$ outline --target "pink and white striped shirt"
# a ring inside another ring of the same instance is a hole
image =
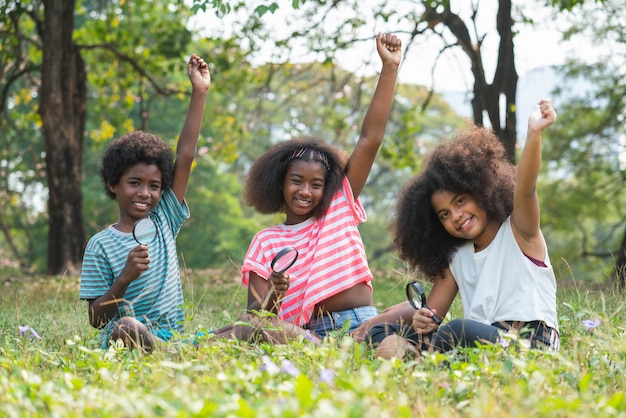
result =
[[[371,281],[373,276],[369,268],[363,244],[357,225],[367,219],[366,214],[359,200],[355,201],[348,179],[344,177],[341,190],[336,193],[325,215],[319,219],[312,217],[296,225],[279,224],[265,229],[257,233],[251,242],[242,267],[242,281],[245,287],[249,285],[249,275],[251,271],[267,280],[271,273],[270,263],[274,256],[285,247],[292,246],[298,250],[299,254],[297,261],[287,272],[290,276],[290,287],[283,301],[278,315],[280,319],[302,326],[309,322],[316,304],[359,283],[364,282],[372,289]]]

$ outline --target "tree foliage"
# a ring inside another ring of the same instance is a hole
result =
[[[253,45],[261,45],[269,39],[272,43],[277,58],[298,51],[297,46],[304,47],[308,53],[324,61],[334,61],[340,64],[346,50],[371,38],[375,32],[372,27],[406,36],[406,54],[419,53],[419,46],[427,43],[439,45],[439,58],[455,49],[461,50],[474,78],[471,99],[474,124],[491,127],[502,141],[510,159],[514,160],[517,137],[516,126],[516,93],[518,77],[515,68],[514,50],[515,22],[512,0],[499,0],[495,17],[497,34],[481,31],[477,16],[481,11],[479,2],[472,2],[469,16],[461,15],[455,7],[460,4],[449,0],[433,1],[421,1],[409,4],[383,2],[364,9],[359,1],[328,2],[321,0],[310,0],[306,2],[297,2],[298,11],[284,21],[298,22],[293,25],[286,25],[280,33],[274,32],[271,37],[266,34],[271,28],[263,29],[261,13],[251,13],[243,29]],[[486,63],[483,53],[483,44],[487,36],[498,36],[499,50],[495,63]],[[216,2],[203,0],[194,0],[196,9],[206,8]],[[231,1],[229,10],[240,11],[246,2]],[[493,75],[488,73],[487,67],[495,68]],[[254,28],[249,33],[245,28]],[[434,72],[437,61],[433,65]]]
[[[23,232],[8,228],[1,229],[13,256],[23,264],[34,236],[48,235],[47,268],[48,273],[75,272],[81,260],[85,239],[81,188],[84,135],[87,128],[87,101],[96,98],[109,103],[93,109],[101,111],[108,106],[106,114],[110,118],[98,120],[99,131],[91,133],[94,140],[105,140],[133,129],[144,127],[141,118],[145,113],[140,113],[139,123],[135,123],[120,112],[130,107],[136,97],[141,97],[141,88],[148,86],[160,94],[173,94],[173,90],[161,84],[161,74],[167,74],[176,67],[184,71],[184,47],[190,39],[184,16],[189,16],[189,10],[182,1],[157,4],[150,2],[86,1],[78,3],[60,0],[28,1],[0,1],[0,32],[3,40],[0,58],[2,77],[0,111],[3,123],[28,128],[12,132],[16,142],[28,141],[40,154],[32,156],[31,167],[41,166],[41,170],[21,170],[11,150],[3,164],[12,172],[6,176],[15,180],[5,182],[2,203],[8,210],[3,213],[16,215],[13,225],[27,225]],[[35,190],[46,189],[48,230],[41,233],[42,225],[26,219],[19,207],[19,200],[9,197],[31,183]],[[116,127],[116,118],[126,120],[122,130]],[[37,233],[29,234],[33,224],[37,225]],[[121,82],[117,85],[109,82],[113,78]],[[119,72],[125,73],[126,77],[116,77]],[[108,94],[117,89],[119,95]],[[0,225],[8,225],[3,218]],[[138,77],[141,83],[134,84]]]
[[[470,16],[460,15],[449,1],[418,2],[406,7],[384,2],[365,9],[360,1],[328,2],[318,0],[258,3],[255,10],[243,1],[193,1],[195,10],[217,8],[222,15],[236,16],[232,36],[214,33],[198,40],[187,24],[192,14],[185,2],[111,1],[84,1],[76,3],[72,40],[80,56],[73,69],[84,67],[84,89],[86,119],[73,122],[85,136],[80,144],[82,199],[86,236],[117,220],[117,206],[105,197],[97,174],[100,155],[108,140],[134,129],[151,130],[174,146],[187,106],[188,81],[185,74],[186,56],[195,51],[210,61],[213,83],[187,198],[193,215],[181,234],[179,245],[186,267],[214,267],[240,263],[253,232],[266,225],[281,221],[280,217],[260,217],[240,203],[241,181],[251,163],[274,142],[295,136],[317,134],[349,152],[354,144],[375,83],[378,63],[373,40],[377,30],[389,30],[405,36],[406,55],[419,54],[419,47],[427,42],[440,44],[440,57],[459,49],[475,77],[472,88],[475,123],[494,126],[512,156],[515,149],[515,111],[514,22],[528,20],[508,1],[499,1],[497,35],[479,30],[477,2]],[[624,65],[614,60],[626,54],[620,53],[600,60],[602,65],[570,66],[571,73],[583,76],[597,88],[588,97],[571,101],[572,109],[560,109],[560,131],[546,147],[548,167],[558,180],[545,185],[551,197],[541,205],[552,235],[563,237],[559,250],[563,255],[581,250],[578,241],[572,241],[572,219],[576,224],[584,255],[590,257],[608,253],[620,256],[617,232],[623,227],[624,139]],[[44,209],[51,179],[40,113],[43,53],[41,31],[45,9],[42,1],[0,1],[0,76],[0,182],[0,264],[15,268],[43,268],[49,215]],[[433,142],[465,124],[436,93],[436,87],[399,84],[385,140],[362,197],[370,218],[362,230],[371,263],[394,264],[387,224],[397,190],[411,173],[420,169],[421,158]],[[623,23],[595,18],[586,23],[589,28],[606,21],[596,34],[623,46]],[[499,36],[500,52],[496,62],[486,64],[481,48],[487,36]],[[290,17],[278,31],[267,18],[287,9]],[[548,2],[576,13],[573,2]],[[580,195],[596,200],[596,205],[582,205]],[[616,2],[605,2],[615,8],[613,16],[623,16]],[[358,66],[348,49],[359,49]],[[571,36],[580,30],[572,27]]]
[[[546,159],[556,178],[551,185],[550,199],[545,204],[552,215],[552,227],[563,234],[565,230],[575,231],[572,252],[587,260],[587,264],[610,261],[613,266],[607,273],[613,281],[623,287],[626,271],[626,197],[623,192],[626,181],[626,18],[620,1],[608,0],[602,5],[589,2],[580,6],[569,15],[570,27],[564,34],[565,39],[584,37],[594,45],[597,56],[591,62],[575,55],[562,69],[569,79],[568,84],[575,83],[583,87],[584,95],[574,97],[568,88],[555,92],[561,96],[564,103],[552,140],[546,146]]]
[[[259,47],[272,39],[273,60],[286,60],[285,56],[293,57],[303,48],[321,61],[341,64],[346,49],[369,39],[372,25],[410,36],[406,54],[414,53],[421,42],[441,42],[440,54],[445,54],[455,48],[461,48],[468,58],[474,77],[473,95],[474,123],[483,124],[483,114],[487,114],[489,123],[497,130],[507,146],[510,157],[515,154],[515,91],[517,77],[514,64],[514,42],[516,31],[514,24],[533,23],[533,15],[507,1],[499,1],[498,15],[494,16],[500,41],[496,70],[491,80],[486,72],[481,49],[484,40],[494,34],[481,32],[478,24],[479,2],[473,3],[473,14],[464,20],[454,12],[454,1],[432,1],[418,2],[400,11],[386,1],[364,11],[359,2],[339,2],[309,1],[297,5],[297,27],[286,24],[282,31],[272,37],[263,29],[263,13],[256,11],[242,27],[255,29],[245,35],[253,38],[251,45]],[[564,126],[563,133],[550,133],[556,140],[546,145],[548,168],[553,175],[545,185],[543,209],[544,223],[556,238],[557,255],[570,257],[572,253],[599,261],[599,255],[612,253],[617,260],[613,273],[625,270],[619,258],[624,255],[625,234],[621,250],[604,251],[600,248],[617,248],[615,233],[623,223],[623,196],[619,192],[624,180],[623,123],[623,83],[616,68],[626,68],[623,63],[616,63],[615,59],[623,58],[623,53],[614,54],[603,60],[603,64],[576,68],[570,66],[571,71],[598,85],[599,89],[583,101],[583,106],[559,109],[561,115],[557,130]],[[586,6],[597,11],[580,25],[573,27],[570,33],[578,33],[584,28],[604,27],[594,37],[599,41],[619,42],[625,30],[614,21],[624,16],[616,2],[607,2],[607,8],[602,8],[604,0],[586,1]],[[419,170],[419,159],[413,159],[416,142],[391,140],[382,153],[395,160],[396,167],[413,167]],[[583,10],[584,0],[547,0],[544,5],[554,7],[558,12]],[[404,126],[406,132],[419,132],[425,119],[417,117]],[[244,6],[243,2],[231,1],[232,11],[239,12]],[[581,204],[580,200],[592,198],[596,205]],[[578,242],[571,241],[572,230],[578,231]],[[201,0],[195,0],[196,7],[211,3]],[[502,94],[506,97],[504,108],[499,100]],[[484,105],[488,100],[492,104],[488,110]],[[604,14],[614,17],[605,20]],[[276,2],[262,2],[276,6]],[[273,7],[272,13],[280,13]]]

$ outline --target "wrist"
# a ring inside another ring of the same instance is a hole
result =
[[[391,61],[383,61],[383,66],[382,64],[383,69],[385,69],[389,71],[398,71],[399,67],[399,63],[398,63]]]
[[[204,88],[205,87],[200,87],[196,88],[192,88],[192,96],[207,96],[208,94],[208,87]]]
[[[528,126],[527,131],[527,136],[530,137],[537,137],[541,138],[543,130],[543,129],[534,128],[530,126]]]

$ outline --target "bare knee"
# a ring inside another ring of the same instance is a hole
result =
[[[117,321],[111,333],[111,338],[113,341],[122,340],[125,346],[131,349],[136,348],[144,349],[149,352],[153,350],[158,338],[151,333],[143,323],[132,317],[124,317]]]
[[[376,356],[384,359],[401,358],[408,358],[419,357],[419,352],[408,340],[398,335],[389,335],[382,340],[376,349]]]

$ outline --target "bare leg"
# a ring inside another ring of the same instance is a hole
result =
[[[144,324],[132,317],[122,317],[116,324],[111,334],[111,339],[114,341],[121,339],[128,348],[131,349],[138,348],[148,353],[152,352],[158,343],[162,343],[163,341],[150,332]]]
[[[384,359],[399,358],[401,359],[406,358],[419,358],[420,354],[418,350],[404,338],[398,335],[390,335],[381,342],[376,349],[376,356]]]
[[[283,344],[296,339],[301,336],[305,339],[317,345],[321,343],[321,338],[315,334],[293,324],[282,321],[274,317],[268,318],[262,318],[252,313],[248,313],[239,317],[235,323],[229,324],[214,331],[214,335],[219,338],[236,339],[252,342],[268,342],[278,344]]]
[[[259,333],[264,341],[280,344],[286,344],[288,341],[297,339],[301,336],[305,339],[316,345],[321,344],[321,338],[314,333],[313,333],[293,324],[282,321],[272,317],[271,320],[264,323],[260,322]]]
[[[391,306],[378,315],[365,322],[351,333],[353,339],[358,342],[363,342],[370,328],[375,325],[387,323],[388,324],[412,324],[412,320],[415,310],[407,301]]]

